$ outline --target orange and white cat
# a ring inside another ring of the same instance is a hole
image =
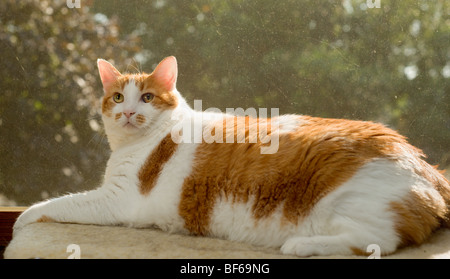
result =
[[[14,227],[15,233],[31,222],[54,222],[128,226],[135,227],[156,227],[168,232],[209,236],[271,247],[281,247],[281,252],[300,256],[364,254],[370,244],[378,244],[383,254],[391,253],[403,246],[422,243],[435,229],[448,224],[450,197],[449,183],[442,174],[423,160],[421,151],[407,143],[404,137],[382,125],[369,122],[319,118],[297,115],[286,115],[263,119],[212,112],[193,111],[176,89],[177,63],[175,57],[168,57],[161,62],[151,74],[122,74],[106,61],[99,59],[98,65],[104,91],[102,102],[102,117],[112,153],[107,165],[103,184],[95,190],[55,198],[32,206],[19,217]],[[273,139],[277,143],[269,152],[262,152],[263,148],[270,146]]]

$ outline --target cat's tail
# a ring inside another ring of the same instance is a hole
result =
[[[400,238],[398,248],[413,244],[418,246],[422,243],[435,231],[440,228],[450,228],[450,184],[444,175],[444,171],[439,171],[436,167],[429,164],[423,159],[415,158],[409,162],[414,162],[413,170],[420,179],[415,181],[409,193],[401,203],[396,202],[392,203],[392,208],[397,214],[396,231]],[[424,183],[424,179],[429,183]]]
[[[443,227],[450,228],[450,183],[448,179],[444,175],[444,171],[439,171],[436,167],[426,164],[430,169],[425,172],[429,175],[424,176],[430,181],[431,181],[435,188],[440,194],[444,200],[447,208],[445,216],[441,218],[441,226]]]
[[[450,228],[450,184],[448,180],[444,178],[444,179],[446,182],[446,184],[442,187],[445,188],[445,191],[442,191],[441,190],[441,194],[444,198],[447,205],[447,211],[446,218],[442,220],[442,226],[448,228]],[[445,193],[443,194],[442,192],[443,192]]]

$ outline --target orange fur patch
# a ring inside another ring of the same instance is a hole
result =
[[[413,244],[421,244],[433,231],[439,227],[440,223],[439,216],[443,217],[446,211],[445,206],[436,202],[436,199],[428,199],[419,195],[418,193],[411,193],[409,197],[402,202],[391,202],[391,208],[397,215],[395,228],[401,239],[400,247],[402,247]]]
[[[437,192],[424,189],[418,189],[412,192],[401,202],[395,202],[391,203],[391,209],[396,215],[396,230],[401,240],[400,247],[412,244],[420,244],[436,229],[442,225],[450,228],[450,221],[448,215],[450,211],[450,191],[449,182],[437,168],[430,165],[418,156],[409,156],[408,159],[414,165],[416,174],[424,178],[430,182],[432,186]]]
[[[396,230],[401,239],[400,247],[406,246],[412,244],[421,244],[431,233],[442,225],[448,226],[449,222],[448,218],[449,208],[448,204],[450,196],[449,183],[442,174],[433,167],[429,165],[420,158],[416,164],[416,173],[425,178],[431,183],[437,192],[424,189],[420,189],[412,192],[401,202],[391,202],[391,210],[396,213]]]
[[[136,119],[137,123],[142,125],[143,124],[145,123],[146,119],[144,115],[140,114],[139,113],[136,117]]]
[[[450,185],[449,187],[450,182],[446,179],[444,175],[444,171],[439,171],[436,166],[432,166],[422,160],[418,160],[416,171],[417,174],[427,179],[439,193],[442,197],[446,203],[445,213],[441,211],[443,207],[439,207],[436,209],[440,212],[437,215],[442,218],[441,221],[442,225],[450,229],[450,221],[449,217],[450,209]]]
[[[160,143],[149,156],[144,164],[140,170],[138,176],[140,183],[139,190],[141,194],[146,195],[152,190],[156,183],[158,177],[164,165],[170,158],[176,150],[178,145],[171,140],[171,134],[168,134]]]
[[[355,247],[350,247],[350,248],[352,251],[354,255],[359,256],[368,256],[371,254],[367,252]]]
[[[120,119],[122,117],[122,113],[116,113],[115,115],[115,119],[116,121]]]
[[[204,235],[208,233],[210,218],[215,202],[219,197],[234,202],[247,202],[253,197],[252,213],[256,220],[270,216],[278,206],[282,206],[283,215],[286,220],[293,223],[306,216],[320,199],[353,176],[360,167],[374,158],[380,157],[396,159],[398,145],[416,152],[416,149],[407,143],[404,137],[380,124],[369,122],[318,118],[302,116],[303,124],[294,132],[280,135],[278,152],[274,154],[260,154],[261,141],[250,143],[249,129],[261,120],[246,118],[245,143],[202,143],[198,148],[194,160],[193,173],[184,180],[179,208],[179,214],[185,219],[185,227],[194,234]],[[268,135],[272,131],[268,127]],[[225,141],[226,131],[223,136]]]
[[[55,220],[45,215],[43,215],[35,222],[40,223],[51,222],[55,222]]]
[[[102,114],[106,115],[109,117],[113,116],[112,115],[112,111],[116,104],[113,100],[112,97],[113,94],[110,94],[108,93],[104,95],[102,101]],[[117,114],[116,117],[117,119]]]

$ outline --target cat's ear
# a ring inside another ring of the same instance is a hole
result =
[[[177,77],[178,73],[177,61],[175,57],[174,56],[170,56],[161,61],[153,72],[152,75],[164,88],[165,90],[170,91],[174,90],[176,86]]]
[[[107,91],[121,75],[121,74],[112,64],[107,61],[102,59],[98,59],[97,62],[99,72],[103,86],[104,90]]]

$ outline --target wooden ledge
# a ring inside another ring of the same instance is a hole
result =
[[[20,213],[26,210],[29,207],[19,207],[15,206],[11,207],[4,207],[0,206],[0,213],[3,212],[20,212]]]
[[[17,218],[23,211],[27,209],[27,207],[0,207],[0,247],[5,246],[9,245],[8,244],[12,238],[13,226]]]

